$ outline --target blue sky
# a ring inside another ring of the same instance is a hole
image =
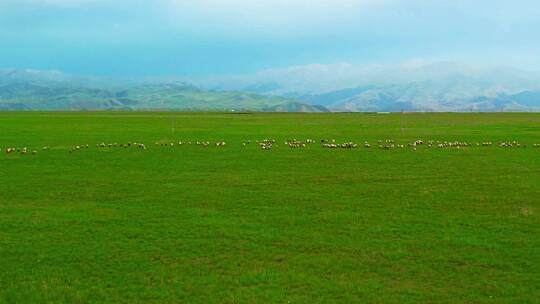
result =
[[[167,0],[0,0],[0,68],[54,69],[74,74],[125,76],[195,76],[252,73],[261,70],[311,64],[398,64],[412,60],[449,61],[481,66],[506,66],[540,70],[540,1],[533,0],[438,0]]]

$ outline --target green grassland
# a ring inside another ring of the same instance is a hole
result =
[[[540,142],[540,114],[257,114],[108,112],[74,113],[0,113],[0,303],[433,303],[537,303],[540,296],[540,149],[531,146]],[[494,146],[438,149],[425,147],[384,150],[376,148],[378,139],[392,139],[405,145],[417,139],[478,142],[493,141]],[[298,150],[284,146],[284,139],[327,139],[373,143],[371,149],[323,149],[319,143]],[[156,146],[155,142],[181,141],[227,141],[226,147],[188,145],[168,147]],[[144,142],[148,148],[95,148],[96,143]],[[254,141],[274,137],[279,145],[271,150],[261,150]],[[6,147],[26,147],[39,150],[36,155],[4,152]],[[500,141],[519,141],[527,148],[499,148]],[[90,148],[67,153],[71,146],[89,144]],[[242,142],[249,140],[254,142],[243,148]],[[51,146],[51,151],[42,151],[41,146]]]

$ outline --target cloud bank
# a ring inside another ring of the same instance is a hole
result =
[[[477,65],[505,65],[523,68],[540,68],[540,2],[532,0],[507,1],[503,0],[457,0],[451,1],[401,0],[155,0],[2,0],[0,4],[0,67],[58,69],[73,73],[115,75],[194,75],[253,73],[259,70],[302,65],[313,63],[332,64],[343,62],[366,65],[378,63],[391,65],[417,58],[428,61],[451,61]]]

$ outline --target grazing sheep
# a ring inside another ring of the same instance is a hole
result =
[[[327,143],[322,145],[324,146],[322,147],[332,149],[337,148],[337,145],[333,143]]]
[[[261,143],[259,144],[261,148],[261,149],[266,150],[271,150],[272,148],[272,144],[270,143]]]
[[[506,142],[501,142],[499,145],[499,147],[506,148],[510,148],[515,147],[520,148],[522,144],[516,141],[508,141]]]
[[[344,143],[340,145],[342,149],[343,148],[348,149],[357,148],[357,144],[356,144],[352,142],[346,142],[348,143]]]
[[[291,148],[304,148],[306,147],[306,143],[295,139],[291,140],[289,140],[285,141],[285,145]]]
[[[489,147],[495,145],[490,141],[449,141],[427,140],[418,139],[406,144],[396,144],[395,139],[379,139],[377,141],[379,150],[387,150],[400,149],[408,147],[416,152],[423,144],[426,148],[455,149],[465,149],[471,147]],[[289,148],[302,149],[307,148],[311,145],[320,142],[322,148],[329,149],[354,149],[359,147],[368,148],[372,148],[371,144],[365,141],[359,145],[351,141],[347,142],[338,142],[334,139],[324,139],[316,140],[309,138],[304,140],[292,138],[284,141],[285,146]],[[228,144],[223,140],[215,141],[200,141],[155,142],[156,146],[162,146],[171,147],[177,145],[196,144],[202,147],[224,147]],[[502,148],[519,148],[524,149],[528,146],[533,148],[540,149],[540,143],[531,144],[527,144],[514,140],[507,140],[494,144]],[[132,147],[146,150],[147,148],[143,143],[130,141],[125,144],[113,143],[106,144],[104,142],[96,144],[96,148],[113,147],[125,148]],[[4,150],[0,149],[0,151],[8,154],[16,152],[22,154],[30,154],[34,155],[38,154],[39,149],[35,150],[31,150],[26,147],[6,147]],[[276,139],[270,138],[266,138],[258,140],[254,140],[262,150],[270,150],[279,146],[276,143]],[[89,144],[71,146],[68,151],[70,154],[82,149],[89,149]],[[246,147],[252,142],[250,140],[241,141],[242,147]],[[52,149],[48,146],[43,146],[40,150],[45,151]]]

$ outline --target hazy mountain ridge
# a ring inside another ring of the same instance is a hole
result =
[[[442,63],[434,64],[413,63],[397,66],[379,66],[357,67],[345,64],[333,65],[311,65],[264,71],[251,76],[235,76],[207,79],[166,78],[124,79],[99,77],[73,76],[56,71],[20,70],[0,70],[0,110],[176,110],[199,111],[255,111],[300,112],[346,111],[353,112],[406,111],[540,111],[540,73],[510,69],[470,69],[464,66]]]
[[[176,110],[199,111],[277,111],[320,112],[326,109],[279,96],[264,96],[249,92],[205,90],[193,85],[179,82],[171,83],[161,83],[157,81],[148,82],[142,81],[133,82],[121,81],[100,85],[105,81],[98,78],[70,77],[59,72],[7,70],[1,70],[0,75],[0,110]]]
[[[313,95],[299,96],[298,99],[310,103],[317,103],[325,101],[324,106],[334,111],[410,111],[529,111],[540,111],[540,91],[524,91],[516,93],[509,93],[505,91],[495,92],[472,92],[456,94],[456,89],[450,86],[448,89],[422,84],[364,87],[337,91],[319,95]]]
[[[503,68],[477,69],[450,63],[417,63],[413,63],[394,66],[374,66],[358,67],[351,65],[312,65],[273,70],[256,74],[253,79],[244,79],[248,83],[242,89],[272,96],[279,96],[296,99],[311,104],[324,106],[333,111],[499,111],[540,111],[540,73]]]

